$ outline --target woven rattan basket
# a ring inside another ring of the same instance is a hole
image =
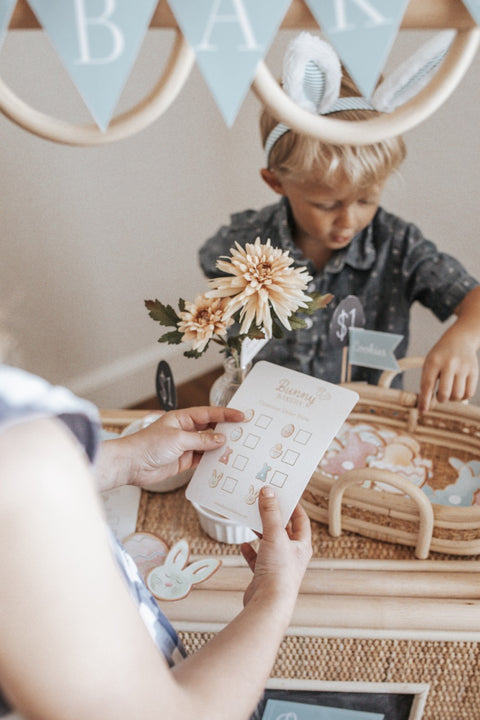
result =
[[[474,555],[480,553],[480,408],[462,403],[433,403],[428,413],[420,414],[417,408],[418,394],[390,388],[396,372],[384,372],[377,387],[356,382],[345,385],[359,392],[360,399],[313,475],[302,498],[302,503],[311,518],[328,525],[332,536],[339,536],[342,528],[376,539],[416,547],[416,557],[426,558],[430,550],[457,555]],[[408,358],[399,362],[400,370],[422,366],[422,358]]]

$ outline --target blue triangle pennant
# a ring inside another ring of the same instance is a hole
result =
[[[118,100],[137,56],[157,4],[157,0],[103,0],[99,4],[98,0],[27,0],[66,68],[98,126],[103,130],[107,128]]]
[[[320,27],[337,52],[341,60],[359,89],[366,98],[370,98],[387,59],[405,13],[409,0],[305,0]]]
[[[228,126],[232,126],[241,105],[253,79],[259,62],[264,58],[290,4],[291,0],[194,0],[167,0],[186,39],[194,50],[197,63]]]
[[[2,44],[11,19],[16,2],[16,0],[3,0],[0,3],[0,46]]]
[[[475,23],[480,25],[480,0],[463,0],[464,5],[466,6],[475,22]]]

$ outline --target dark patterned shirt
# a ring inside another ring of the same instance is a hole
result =
[[[311,327],[285,333],[284,339],[271,339],[256,357],[337,383],[341,381],[342,347],[334,347],[329,338],[329,330],[333,315],[339,303],[349,295],[357,296],[365,313],[365,329],[398,334],[404,337],[395,350],[397,358],[405,357],[408,348],[411,305],[416,301],[429,308],[441,322],[450,317],[458,305],[478,283],[455,258],[439,251],[431,241],[425,239],[417,227],[379,208],[372,221],[364,230],[355,236],[348,247],[335,252],[325,267],[318,272],[310,260],[306,259],[294,242],[292,234],[293,222],[287,198],[282,198],[280,202],[257,211],[249,210],[231,216],[231,224],[221,227],[215,235],[204,243],[199,252],[200,265],[208,278],[222,275],[215,267],[218,256],[228,256],[236,241],[242,246],[254,242],[257,237],[289,252],[296,266],[305,265],[313,279],[308,288],[308,292],[332,293],[334,298],[327,307],[306,320]],[[380,371],[353,365],[351,380],[377,384]],[[400,385],[400,379],[396,377],[392,385]]]

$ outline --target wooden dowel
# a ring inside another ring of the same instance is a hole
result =
[[[327,596],[304,594],[299,596],[291,622],[291,627],[303,627],[311,629],[344,629],[353,631],[360,629],[379,631],[404,631],[413,634],[423,632],[467,633],[471,638],[480,629],[480,601],[413,598],[384,598],[359,595],[354,597],[350,596],[332,595]],[[158,603],[172,623],[225,624],[231,621],[243,607],[242,593],[233,591],[202,591],[195,589],[184,600],[168,603]]]
[[[427,598],[443,598],[480,600],[480,574],[477,582],[471,572],[425,572],[385,570],[372,572],[367,570],[314,569],[308,568],[301,586],[301,593],[322,596],[334,595]],[[248,567],[222,567],[204,583],[197,585],[195,589],[202,592],[209,591],[243,592],[253,577]]]

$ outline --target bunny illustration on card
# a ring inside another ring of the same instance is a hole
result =
[[[168,552],[163,565],[158,566],[151,570],[147,577],[146,584],[156,599],[169,601],[182,599],[188,595],[192,589],[193,585],[203,582],[215,572],[221,565],[221,560],[212,558],[205,558],[194,562],[188,565],[189,547],[186,540],[179,540]]]

